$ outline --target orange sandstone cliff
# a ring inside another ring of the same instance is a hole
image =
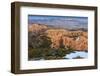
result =
[[[30,32],[35,31],[39,32],[41,30],[47,30],[44,32],[48,35],[47,36],[51,38],[52,43],[51,48],[59,48],[60,44],[60,40],[64,41],[63,42],[63,44],[65,47],[66,48],[69,46],[74,49],[77,50],[87,50],[88,48],[88,36],[87,32],[81,31],[82,30],[71,31],[64,29],[59,28],[57,29],[52,28],[48,29],[48,27],[43,25],[35,24],[31,24],[33,25],[29,25],[29,31],[32,31]]]

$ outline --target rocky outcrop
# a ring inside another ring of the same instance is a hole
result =
[[[52,29],[45,31],[49,34],[48,35],[51,39],[52,43],[51,47],[54,48],[59,48],[60,44],[60,42],[58,41],[62,40],[63,42],[63,44],[66,48],[70,46],[72,48],[76,50],[87,50],[88,49],[87,45],[88,47],[87,33],[88,32],[76,31],[69,31],[62,29]]]
[[[34,32],[34,31],[37,32],[41,32],[41,30],[46,30],[44,31],[47,35],[47,36],[51,38],[52,43],[51,48],[59,48],[61,44],[61,40],[62,42],[65,47],[65,48],[70,47],[76,50],[83,50],[83,51],[88,49],[88,33],[84,31],[79,30],[73,31],[68,30],[64,29],[56,29],[52,28],[48,29],[48,27],[44,25],[36,24],[31,24],[33,25],[29,25],[29,31]]]
[[[66,47],[69,46],[74,49],[77,50],[87,50],[88,47],[86,46],[88,46],[87,41],[87,39],[85,37],[81,36],[77,37],[76,39],[67,37],[63,37],[63,42]]]
[[[46,25],[38,24],[29,24],[31,25],[27,25],[29,26],[28,29],[29,32],[38,32],[42,30],[46,30],[48,27]]]

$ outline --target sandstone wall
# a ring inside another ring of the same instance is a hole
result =
[[[47,35],[47,36],[51,38],[52,43],[51,47],[54,48],[59,48],[61,39],[63,41],[63,45],[67,48],[69,46],[74,49],[77,50],[87,50],[88,48],[88,33],[80,30],[75,31],[71,31],[63,29],[52,29],[54,28],[48,29],[48,27],[47,26],[39,24],[31,24],[33,25],[29,25],[29,31],[34,32],[41,32],[41,30],[45,30],[45,32]]]
[[[51,39],[52,40],[52,44],[51,47],[58,48],[59,48],[60,44],[59,42],[62,38],[63,42],[63,43],[67,49],[67,46],[69,46],[74,49],[77,50],[86,50],[89,48],[87,47],[88,45],[87,32],[76,31],[72,31],[71,33],[71,31],[61,30],[57,30],[53,29],[55,30],[47,30],[48,35]]]

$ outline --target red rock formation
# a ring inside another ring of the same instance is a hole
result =
[[[40,24],[32,24],[31,26],[30,24],[28,28],[30,32],[36,31],[34,32],[36,32],[47,29],[47,26]]]
[[[33,25],[29,25],[29,31],[33,32],[31,31],[39,32],[41,30],[45,30],[46,29],[45,33],[47,33],[47,36],[51,38],[52,43],[51,48],[59,48],[60,44],[59,40],[60,42],[61,38],[63,41],[63,45],[67,48],[69,46],[74,49],[77,50],[87,50],[88,48],[88,38],[87,40],[88,36],[88,33],[87,32],[79,31],[70,31],[63,29],[48,29],[48,27],[44,25],[36,24],[31,24]]]
[[[50,29],[52,30],[47,30],[48,35],[51,39],[52,40],[52,44],[51,47],[58,48],[59,48],[60,44],[59,42],[62,38],[63,39],[63,43],[67,49],[68,45],[69,46],[74,49],[77,50],[87,50],[88,48],[88,46],[87,33],[85,32],[80,31],[82,32],[79,31],[74,31],[70,32],[72,31],[67,31],[62,29],[58,30],[60,29]]]

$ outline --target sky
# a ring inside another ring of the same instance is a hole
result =
[[[28,24],[36,23],[39,24],[44,24],[50,26],[62,28],[67,28],[71,29],[76,28],[87,28],[88,26],[88,17],[83,17],[69,16],[54,16],[40,15],[28,15]]]

